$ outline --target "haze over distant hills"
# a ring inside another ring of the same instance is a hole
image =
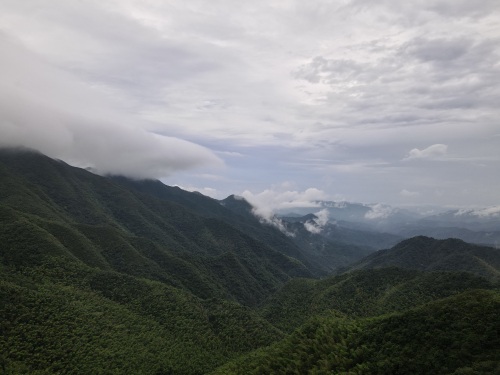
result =
[[[291,209],[277,211],[280,217],[300,217],[321,212],[327,216],[328,222],[340,228],[361,230],[366,231],[388,233],[396,236],[400,239],[421,235],[442,239],[449,238],[457,238],[473,243],[500,246],[500,207],[496,206],[480,209],[456,209],[452,210],[441,208],[438,213],[421,211],[416,209],[396,208],[383,204],[366,204],[346,202],[316,201],[317,207],[295,207]]]

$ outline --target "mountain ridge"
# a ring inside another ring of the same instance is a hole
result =
[[[437,240],[433,238],[422,236],[418,236],[400,242],[391,249],[381,250],[369,255],[360,261],[350,266],[349,270],[382,268],[393,266],[403,268],[429,271],[438,270],[450,271],[457,270],[470,272],[494,280],[500,280],[500,250],[491,247],[469,244],[459,239],[452,238],[443,240]]]

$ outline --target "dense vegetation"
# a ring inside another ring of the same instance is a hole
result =
[[[30,266],[49,261],[55,256],[101,269],[115,271],[159,281],[183,288],[203,298],[214,297],[228,298],[249,305],[258,303],[293,276],[312,276],[312,271],[293,254],[301,251],[291,245],[292,254],[285,253],[217,218],[200,215],[176,203],[124,188],[113,181],[34,153],[18,153],[3,151],[0,155],[0,239],[2,243],[0,254],[3,265]],[[284,235],[272,228],[264,229],[279,238]],[[213,204],[212,199],[204,197],[204,201]],[[187,196],[197,194],[184,192]]]
[[[472,289],[491,289],[495,287],[485,279],[465,272],[424,272],[393,268],[358,271],[328,278],[323,280],[297,279],[291,281],[269,299],[260,309],[261,314],[275,326],[287,332],[291,332],[305,322],[312,316],[328,314],[333,310],[350,317],[371,317],[393,312],[405,310],[428,302],[457,294]]]
[[[500,371],[499,353],[500,343],[500,293],[493,291],[483,291],[477,290],[463,293],[456,296],[434,302],[400,313],[373,318],[353,320],[340,318],[336,315],[312,319],[284,340],[270,347],[256,351],[230,363],[217,370],[213,374],[386,374],[494,374]]]
[[[0,374],[186,374],[225,373],[348,373],[352,374],[429,373],[471,374],[494,373],[499,359],[499,297],[496,281],[499,270],[498,253],[493,249],[473,246],[452,240],[441,242],[419,236],[367,258],[356,266],[360,270],[320,279],[313,279],[353,260],[352,253],[366,250],[296,232],[297,237],[292,239],[271,226],[261,224],[245,201],[230,197],[222,202],[153,181],[135,181],[119,177],[102,177],[32,152],[0,151]],[[431,266],[409,267],[421,258],[432,259]],[[380,268],[391,264],[391,260],[402,268]],[[382,255],[384,261],[373,266],[373,260]],[[443,268],[454,272],[426,272]]]
[[[81,374],[115,373],[153,374],[170,373],[189,374],[204,373],[238,354],[269,344],[282,336],[279,331],[247,308],[233,302],[212,299],[202,300],[185,291],[156,282],[117,273],[70,266],[63,262],[59,266],[41,267],[9,273],[0,283],[0,311],[2,319],[0,324],[3,374],[50,374],[59,372]]]

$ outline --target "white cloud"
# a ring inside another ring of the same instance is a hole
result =
[[[435,144],[421,150],[417,148],[412,149],[404,160],[422,159],[431,160],[438,160],[443,158],[447,153],[448,146],[444,144]]]
[[[455,214],[455,216],[460,216],[468,214],[484,218],[500,216],[500,205],[498,206],[494,206],[481,209],[476,209],[472,210],[468,209],[462,209],[458,210]]]
[[[391,192],[402,190],[401,180],[420,192],[419,203],[475,204],[496,205],[500,181],[498,153],[500,146],[498,134],[500,83],[500,34],[497,26],[500,10],[497,0],[420,0],[416,2],[355,0],[351,1],[220,1],[62,0],[4,0],[0,2],[0,22],[3,31],[25,46],[26,54],[11,58],[14,49],[1,40],[0,137],[4,143],[22,143],[70,162],[144,176],[155,176],[221,164],[220,157],[228,163],[213,186],[220,192],[260,189],[288,178],[304,188],[313,185],[331,194],[338,191],[358,201],[384,201],[408,198]],[[184,173],[175,183],[202,187],[207,182]],[[400,163],[404,160],[447,160],[455,163]],[[429,186],[439,187],[444,195],[436,197]],[[470,195],[460,194],[456,186],[467,186]],[[448,149],[461,154],[457,157],[448,156]],[[473,159],[484,161],[481,166],[472,163]],[[414,145],[434,145],[422,149]]]
[[[328,223],[329,213],[328,209],[324,209],[319,211],[313,214],[317,217],[304,223],[304,227],[310,232],[315,234],[319,234],[323,229],[326,224]]]
[[[365,218],[368,219],[372,220],[379,219],[383,219],[388,217],[392,214],[394,210],[392,207],[383,204],[377,203],[379,204],[370,205],[370,211],[369,211],[365,214]]]
[[[280,209],[299,207],[319,207],[320,205],[315,201],[326,199],[327,195],[321,190],[314,188],[309,188],[301,192],[297,191],[283,190],[282,188],[288,186],[285,184],[280,187],[276,186],[270,189],[267,189],[259,193],[255,194],[247,190],[241,194],[253,207],[253,213],[264,221],[277,227],[284,233],[289,234],[281,220],[275,216],[275,212]]]
[[[319,207],[320,205],[317,201],[326,199],[328,194],[316,188],[309,188],[303,191],[289,190],[284,190],[279,186],[274,186],[273,188],[265,190],[259,193],[255,194],[247,190],[241,194],[249,203],[258,208],[259,212],[264,213],[268,216],[274,214],[275,211],[281,209],[299,207]]]
[[[414,197],[418,197],[420,194],[419,192],[411,191],[404,189],[400,191],[400,195],[404,197],[410,198]]]
[[[475,215],[483,217],[492,216],[500,216],[500,205],[499,206],[495,206],[486,208],[485,209],[477,210],[474,212]]]

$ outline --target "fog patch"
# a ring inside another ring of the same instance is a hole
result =
[[[315,213],[315,218],[311,220],[306,221],[304,224],[305,229],[312,233],[317,234],[318,234],[323,230],[325,225],[328,223],[329,213],[328,209],[324,209]]]

